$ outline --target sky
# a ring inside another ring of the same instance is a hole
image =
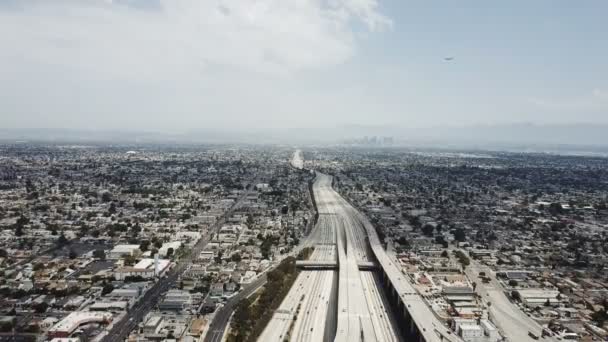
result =
[[[346,125],[401,127],[465,126],[519,123],[554,124],[587,123],[608,124],[608,1],[574,1],[548,0],[523,1],[285,0],[0,0],[0,128],[130,129],[175,132],[203,129],[250,129],[341,126]]]

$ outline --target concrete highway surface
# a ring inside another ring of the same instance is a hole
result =
[[[360,340],[363,336],[365,341],[401,341],[395,322],[384,297],[377,278],[370,271],[359,271],[358,262],[371,260],[366,241],[366,233],[363,226],[352,214],[352,207],[331,188],[332,177],[319,173],[313,185],[313,190],[319,214],[319,220],[306,244],[316,246],[310,260],[317,261],[334,261],[338,258],[339,271],[302,271],[258,341],[325,341]]]
[[[327,319],[334,317],[329,310],[330,306],[333,286],[335,280],[336,272],[332,270],[325,271],[301,271],[290,290],[266,327],[258,340],[263,341],[282,341],[289,335],[292,341],[326,341],[328,335],[325,328]],[[331,228],[331,223],[326,216],[320,216],[318,222],[305,245],[315,245],[315,249],[309,260],[317,261],[335,260],[335,235]],[[294,331],[289,331],[295,318]]]

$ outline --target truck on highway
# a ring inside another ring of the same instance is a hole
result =
[[[530,337],[536,340],[540,339],[539,338],[539,336],[530,331],[529,330],[528,334]]]

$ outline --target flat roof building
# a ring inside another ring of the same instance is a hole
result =
[[[84,324],[95,323],[106,324],[112,321],[113,314],[106,312],[76,311],[71,313],[56,324],[49,330],[48,335],[52,338],[67,338],[79,327]]]

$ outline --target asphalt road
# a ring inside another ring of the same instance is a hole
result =
[[[209,326],[204,342],[220,342],[229,324],[230,319],[237,305],[241,300],[250,296],[263,287],[266,283],[266,272],[251,283],[243,287],[243,289],[237,294],[229,299],[215,314]],[[304,248],[308,246],[310,238],[310,234],[302,239],[300,244],[291,253],[292,255],[296,255]],[[279,262],[269,268],[267,271],[270,271],[279,265]]]
[[[228,325],[231,316],[240,300],[241,300],[250,296],[266,284],[266,275],[265,273],[251,283],[243,287],[242,290],[232,297],[220,308],[216,312],[212,321],[209,326],[207,335],[204,340],[206,342],[220,342]]]
[[[207,244],[214,234],[208,234],[207,238],[202,238],[191,250],[190,255],[183,257],[177,263],[177,265],[168,272],[166,277],[157,281],[144,295],[127,313],[122,320],[115,322],[108,334],[103,338],[102,342],[123,342],[142,319],[155,307],[163,293],[172,288],[176,283],[179,277],[187,268],[191,264],[193,259],[197,257]],[[226,218],[230,216],[234,211],[240,207],[249,190],[248,188],[233,205],[212,227],[212,231],[217,232],[224,223]]]
[[[507,298],[504,292],[503,287],[496,279],[492,271],[486,266],[481,264],[474,259],[470,259],[471,263],[464,271],[472,281],[476,281],[477,285],[476,291],[486,302],[490,302],[489,312],[492,319],[497,325],[508,341],[518,342],[537,341],[528,335],[529,331],[541,337],[542,329],[541,325],[528,316]],[[480,271],[485,272],[487,276],[491,279],[490,283],[484,284],[478,277]],[[554,341],[549,337],[544,337],[539,340],[546,341]]]

